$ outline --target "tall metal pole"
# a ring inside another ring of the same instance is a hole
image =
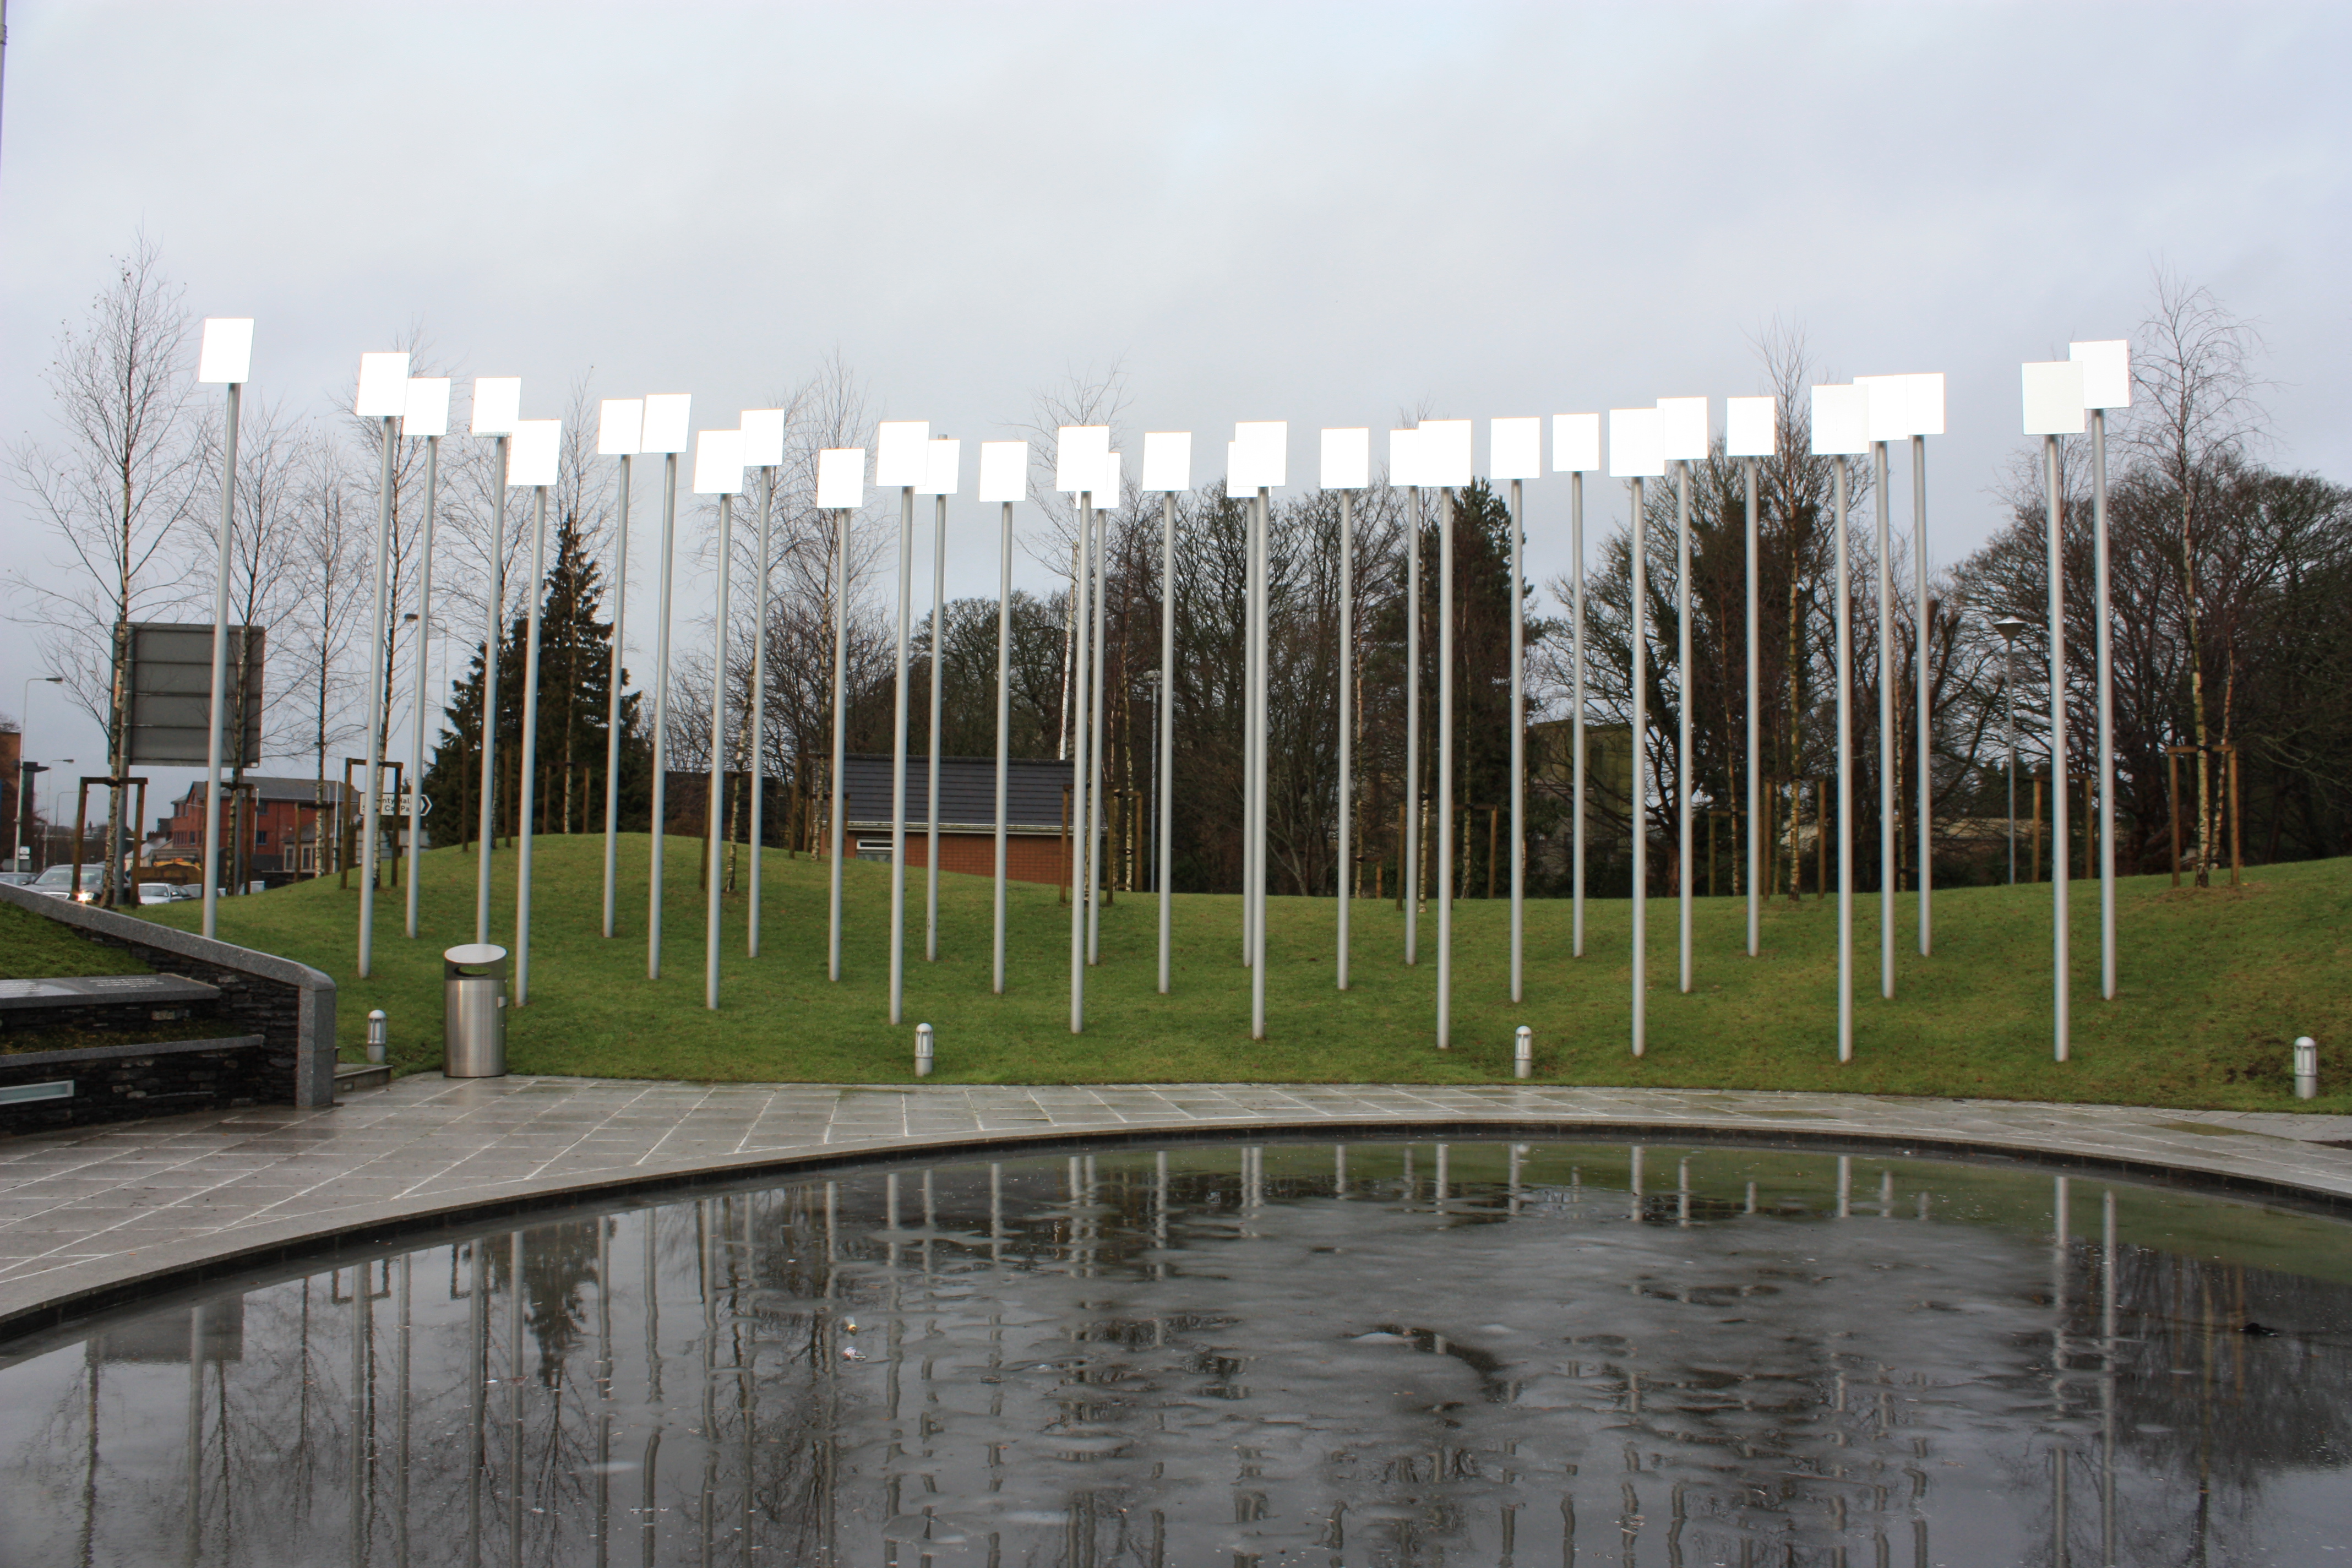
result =
[[[532,568],[528,586],[527,637],[519,774],[517,908],[514,961],[514,1005],[520,1008],[528,1002],[536,779],[536,750],[547,500],[547,486],[534,486]]]
[[[1925,436],[1912,437],[1914,506],[1916,669],[1915,688],[1917,791],[1916,813],[1918,843],[1916,877],[1918,909],[1918,944],[1922,957],[1931,953],[1933,879],[1932,698],[1930,658],[1934,625],[1928,592]]]
[[[2053,859],[2053,1013],[2054,1060],[2069,1059],[2070,960],[2067,768],[2069,756],[2066,728],[2061,469],[2061,450],[2058,437],[2045,437],[2044,466],[2047,544],[2050,736],[2053,783],[2052,833],[2056,850]]]
[[[841,980],[843,911],[844,825],[845,743],[846,605],[850,510],[842,509],[835,511],[834,668],[832,700],[832,744],[829,815],[830,856],[828,976],[834,983]]]
[[[1086,688],[1088,670],[1087,640],[1091,627],[1086,602],[1092,576],[1087,556],[1093,529],[1091,491],[1080,491],[1080,526],[1072,578],[1071,623],[1075,643],[1071,652],[1069,710],[1071,742],[1071,822],[1082,829],[1072,836],[1071,885],[1070,1026],[1073,1035],[1084,1032],[1086,901],[1089,874],[1088,847],[1083,831],[1087,742]]]
[[[1001,531],[998,670],[997,674],[995,812],[992,969],[993,992],[999,994],[1004,993],[1007,900],[1007,842],[1009,795],[1009,682],[1013,537],[1013,501],[1003,502]]]
[[[1647,535],[1643,480],[1637,477],[1630,480],[1631,528],[1631,605],[1632,710],[1629,763],[1629,807],[1632,847],[1631,968],[1631,1051],[1637,1058],[1645,1053],[1646,1033],[1647,843],[1645,760],[1647,713]]]
[[[749,719],[750,788],[747,911],[747,956],[759,956],[761,911],[761,848],[764,834],[764,724],[766,612],[770,602],[772,499],[775,471],[773,466],[761,466],[758,517],[758,574],[751,599],[753,653],[751,710]]]
[[[1696,794],[1692,777],[1693,721],[1691,691],[1692,627],[1691,554],[1689,516],[1690,462],[1685,458],[1676,463],[1677,707],[1678,710],[1675,815],[1678,837],[1678,916],[1679,991],[1686,994],[1693,989],[1693,924],[1694,868],[1692,816]]]
[[[893,1026],[902,1023],[904,985],[906,789],[908,714],[908,668],[911,616],[912,486],[902,486],[898,567],[898,613],[896,620],[892,795],[889,994],[888,1020]]]
[[[1409,966],[1417,964],[1418,909],[1421,888],[1421,779],[1420,687],[1422,548],[1420,527],[1420,486],[1409,486],[1406,527],[1408,549],[1406,693],[1405,832],[1399,879],[1404,915],[1404,961]]]
[[[405,897],[405,934],[413,940],[418,934],[420,891],[422,803],[428,701],[428,658],[432,637],[432,562],[437,496],[437,437],[426,437],[425,493],[420,550],[415,676],[414,685],[414,730],[412,752],[415,784],[408,796],[408,880]]]
[[[1255,924],[1260,910],[1255,890],[1259,885],[1258,853],[1257,752],[1262,735],[1256,710],[1258,640],[1255,633],[1260,610],[1262,555],[1258,548],[1259,521],[1255,496],[1244,500],[1244,729],[1242,841],[1243,961],[1245,968],[1255,964],[1257,950]]]
[[[1339,522],[1338,773],[1338,874],[1336,989],[1349,989],[1349,923],[1353,896],[1352,752],[1354,642],[1352,606],[1353,582],[1352,491],[1341,489]],[[1161,821],[1162,906],[1164,932],[1168,898],[1164,883],[1167,855],[1165,798],[1163,793]],[[1172,620],[1163,627],[1162,668],[1172,670]],[[1162,702],[1164,707],[1173,688],[1163,686]],[[1166,987],[1164,956],[1162,991]]]
[[[1254,615],[1248,631],[1253,653],[1249,715],[1255,741],[1252,772],[1252,806],[1248,828],[1254,845],[1246,898],[1251,906],[1252,1038],[1265,1039],[1268,851],[1267,817],[1269,771],[1268,677],[1270,588],[1269,574],[1270,489],[1260,487],[1255,504],[1253,549],[1255,588]]]
[[[937,496],[933,571],[935,597],[932,623],[927,784],[927,962],[936,962],[939,956],[940,765],[945,591],[944,587],[947,496]]]
[[[608,676],[608,733],[605,778],[605,824],[603,872],[602,933],[608,940],[615,934],[617,850],[622,735],[625,596],[628,560],[628,513],[631,488],[631,457],[624,455],[619,458],[618,507],[614,561],[614,611]]]
[[[488,944],[489,936],[492,853],[496,829],[497,781],[496,762],[499,708],[499,656],[503,629],[504,564],[506,496],[510,437],[500,433],[494,437],[493,524],[486,607],[486,631],[480,722],[481,763],[476,924],[476,944]]]
[[[1159,919],[1159,993],[1171,993],[1172,909],[1170,874],[1171,849],[1171,789],[1174,757],[1172,715],[1175,685],[1173,671],[1174,633],[1173,576],[1176,506],[1174,492],[1162,492],[1160,693],[1159,707],[1159,765],[1156,771]],[[1346,987],[1346,907],[1343,900],[1340,914],[1340,988]],[[1343,554],[1341,642],[1347,643],[1347,567]],[[1342,790],[1347,768],[1345,708],[1341,724]],[[1343,795],[1342,845],[1346,832]],[[1347,528],[1343,496],[1343,541]]]
[[[2017,879],[2016,847],[2016,781],[2014,633],[2005,633],[2004,670],[2005,720],[2004,727],[2007,764],[2008,847],[2008,884],[2013,886]]]
[[[1510,812],[1511,816],[1510,908],[1510,997],[1515,1005],[1523,999],[1523,934],[1525,893],[1524,779],[1524,630],[1522,542],[1524,531],[1522,480],[1511,481],[1510,512],[1511,529],[1510,573],[1511,618],[1510,681]]]
[[[1748,884],[1747,894],[1747,952],[1751,958],[1760,954],[1760,883],[1762,879],[1761,794],[1759,762],[1759,524],[1758,461],[1750,456],[1743,460],[1745,489],[1745,599],[1747,788],[1746,792]]]
[[[372,616],[370,623],[370,684],[368,702],[367,768],[364,784],[362,870],[359,920],[357,973],[362,979],[370,976],[373,951],[374,884],[377,873],[380,795],[388,675],[385,629],[398,419],[389,415],[381,421],[382,453]]]
[[[723,492],[717,497],[718,574],[716,591],[709,775],[706,810],[706,1009],[717,1010],[719,1005],[722,896],[725,855],[724,789],[727,732],[725,695],[733,495]]]
[[[1436,1046],[1442,1050],[1450,1048],[1453,874],[1455,837],[1453,828],[1454,783],[1454,491],[1449,485],[1440,490],[1438,750],[1436,821],[1439,839],[1437,872],[1438,965],[1436,990]]]
[[[1852,599],[1850,581],[1850,542],[1847,513],[1849,473],[1846,455],[1834,458],[1833,526],[1835,547],[1835,664],[1837,732],[1837,826],[1839,860],[1838,951],[1838,1053],[1841,1063],[1853,1057],[1853,987],[1852,784],[1853,742],[1852,679]]]
[[[1879,854],[1880,974],[1883,999],[1895,995],[1895,910],[1898,879],[1896,862],[1898,842],[1895,682],[1896,670],[1890,566],[1891,533],[1889,516],[1887,442],[1872,442],[1874,494],[1878,649]]]
[[[2112,700],[2111,616],[2105,441],[2105,409],[2091,410],[2095,485],[2094,499],[2096,683],[2098,720],[2100,922],[2101,931],[2101,994],[2110,1001],[2116,995],[2118,969],[2116,928],[2114,803],[2115,788]]]
[[[1571,629],[1572,694],[1571,732],[1572,760],[1571,866],[1572,892],[1572,957],[1584,955],[1586,879],[1586,775],[1585,705],[1586,668],[1584,640],[1585,604],[1585,575],[1582,471],[1570,473],[1572,583]]]
[[[1087,816],[1090,873],[1087,905],[1087,964],[1099,963],[1100,889],[1108,889],[1114,870],[1106,841],[1107,815],[1105,810],[1106,755],[1107,621],[1108,507],[1097,505],[1093,511],[1093,668],[1090,689],[1090,728],[1093,739],[1089,751],[1090,771]]]
[[[649,980],[659,977],[662,931],[667,757],[667,703],[673,590],[676,503],[678,472],[678,453],[666,454],[660,550],[655,687],[653,778],[651,784],[647,971]]]
[[[209,694],[202,935],[215,937],[219,862],[220,782],[226,665],[228,601],[236,448],[242,384],[227,383],[221,510],[217,535],[214,632]],[[74,852],[78,859],[81,852],[78,844]]]

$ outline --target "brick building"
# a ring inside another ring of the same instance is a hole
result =
[[[247,775],[236,793],[248,795],[253,803],[244,808],[247,865],[254,874],[314,875],[331,866],[335,807],[342,794],[341,782],[329,779],[322,788],[314,779]],[[154,851],[157,859],[203,856],[205,786],[197,780],[157,824],[159,832],[168,837],[168,845]],[[221,849],[225,858],[232,853],[237,820],[229,805],[233,794],[225,784],[222,791],[224,821]],[[315,823],[324,817],[331,865],[325,868],[317,864]],[[325,801],[323,813],[313,803]]]
[[[1007,879],[1056,886],[1067,879],[1070,851],[1064,839],[1064,803],[1073,770],[1068,761],[1011,761],[1007,765]],[[993,758],[940,758],[940,865],[945,871],[993,876],[996,764]],[[846,756],[844,773],[845,819],[849,851],[859,858],[888,863],[894,767],[889,754]],[[910,868],[929,867],[929,758],[910,756],[908,763],[907,860]]]

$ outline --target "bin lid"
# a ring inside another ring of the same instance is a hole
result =
[[[468,943],[445,950],[444,959],[451,963],[466,966],[487,966],[503,962],[508,956],[507,949],[493,944],[480,943]]]

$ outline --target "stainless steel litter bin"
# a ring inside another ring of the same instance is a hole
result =
[[[504,1076],[507,1071],[505,1040],[507,950],[492,944],[466,944],[445,950],[445,1076],[457,1078]]]

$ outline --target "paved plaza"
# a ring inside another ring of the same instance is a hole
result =
[[[1099,1087],[723,1085],[522,1077],[458,1081],[424,1073],[327,1109],[259,1107],[0,1140],[0,1335],[54,1320],[47,1304],[100,1291],[109,1296],[197,1266],[259,1266],[277,1251],[332,1234],[707,1173],[743,1173],[816,1161],[1112,1133],[1190,1139],[1259,1131],[1378,1135],[1382,1130],[1526,1128],[1531,1136],[1771,1137],[1858,1142],[1920,1151],[2034,1154],[2111,1169],[2173,1170],[2259,1192],[2302,1192],[2352,1208],[2352,1117],[1724,1090],[1673,1090],[1536,1086],[1181,1085]]]

